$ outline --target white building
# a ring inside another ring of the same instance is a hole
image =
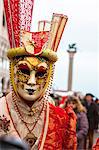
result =
[[[4,13],[3,0],[0,0],[0,95],[2,92],[6,92],[8,80],[9,80],[9,62],[6,56],[6,52],[9,47],[9,43],[7,30],[5,18]],[[3,81],[3,85],[2,83]]]

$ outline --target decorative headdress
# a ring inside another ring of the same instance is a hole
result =
[[[45,24],[49,24],[49,22],[43,21],[41,22],[44,23],[42,30],[43,31],[34,32],[30,32],[31,23],[33,8],[34,0],[27,0],[29,1],[23,0],[4,0],[4,4],[6,17],[7,22],[8,32],[10,44],[11,49],[8,50],[7,55],[10,60],[13,60],[14,57],[19,56],[32,56],[39,55],[45,57],[46,57],[51,61],[55,62],[57,60],[57,56],[55,52],[57,49],[62,35],[65,25],[67,21],[67,16],[60,14],[53,14],[52,20],[50,24],[50,31],[45,31],[44,28]]]
[[[53,13],[52,19],[51,22],[47,21],[39,21],[39,27],[38,32],[30,32],[31,23],[32,17],[33,8],[34,0],[4,0],[4,5],[7,23],[9,39],[11,48],[8,50],[7,55],[10,60],[10,76],[13,87],[15,92],[17,93],[16,90],[16,86],[14,83],[14,74],[13,70],[14,64],[13,66],[14,58],[22,56],[35,56],[44,57],[48,59],[51,63],[50,68],[48,80],[48,83],[46,80],[46,84],[45,88],[47,93],[48,90],[48,94],[51,88],[52,84],[54,69],[54,65],[53,63],[57,61],[57,56],[56,51],[57,51],[60,40],[65,26],[68,18],[64,15],[63,14],[59,14]],[[49,28],[47,28],[50,24],[50,30],[46,30]]]

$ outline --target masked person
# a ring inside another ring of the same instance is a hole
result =
[[[29,32],[30,31],[20,30],[19,36],[16,32],[16,29],[13,28],[14,31],[14,37],[9,36],[11,49],[8,50],[7,55],[10,61],[10,79],[12,87],[12,91],[5,97],[0,100],[0,135],[8,135],[14,136],[23,140],[27,142],[31,148],[31,150],[48,150],[46,149],[53,150],[76,150],[76,136],[75,127],[76,125],[75,116],[71,109],[66,112],[60,108],[54,106],[48,102],[48,96],[49,98],[52,83],[54,70],[54,64],[57,60],[57,56],[56,52],[62,32],[67,21],[67,17],[61,14],[53,14],[51,24],[50,31]],[[29,1],[21,4],[17,6],[15,1],[5,1],[4,2],[5,9],[8,26],[8,34],[13,36],[13,30],[11,33],[9,18],[12,17],[13,27],[17,28],[14,26],[17,22],[13,20],[14,12],[18,9],[15,7],[21,7],[24,3],[25,7]],[[7,16],[9,14],[9,8],[13,8],[12,10],[12,16]],[[26,25],[23,21],[25,28],[27,24]],[[14,19],[18,20],[18,18],[14,18]],[[24,14],[22,13],[19,17]],[[31,16],[30,12],[29,17]],[[15,43],[15,47],[13,46]]]

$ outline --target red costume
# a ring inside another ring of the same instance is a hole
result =
[[[96,143],[93,147],[93,149],[91,150],[99,150],[99,138],[97,138]]]
[[[45,124],[46,126],[47,131],[43,131],[45,130],[45,125],[42,131],[42,136],[41,134],[39,145],[39,149],[47,150],[76,150],[77,143],[76,142],[76,134],[75,130],[76,126],[76,118],[74,113],[71,108],[66,108],[65,112],[62,108],[56,107],[51,104],[49,104],[48,114],[46,114],[48,117]],[[15,136],[19,138],[21,138],[20,137],[19,133],[17,132],[17,128],[19,125],[23,130],[23,126],[17,122],[17,127],[15,125],[13,122],[14,120],[9,111],[9,109],[6,102],[7,98],[9,99],[11,95],[12,94],[9,94],[6,99],[6,101],[4,97],[0,100],[0,105],[3,109],[0,108],[0,112],[1,116],[5,115],[4,119],[2,116],[2,120],[0,128],[0,135],[6,135],[4,134]],[[5,125],[3,122],[5,117]],[[11,106],[10,106],[11,108],[13,107]],[[21,137],[22,138],[23,140],[23,137]],[[43,138],[43,143],[42,141]]]

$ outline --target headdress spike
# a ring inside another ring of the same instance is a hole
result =
[[[53,13],[51,24],[50,31],[50,35],[47,47],[48,49],[52,49],[53,51],[57,51],[59,44],[60,41],[64,30],[65,26],[67,22],[68,18],[66,15],[61,14]]]
[[[50,23],[48,20],[42,20],[38,22],[38,31],[48,31],[49,29],[49,36],[48,41],[44,48],[47,49],[52,49],[53,51],[57,51],[59,45],[64,29],[68,19],[69,18],[65,15],[61,14],[53,13],[52,19]]]

